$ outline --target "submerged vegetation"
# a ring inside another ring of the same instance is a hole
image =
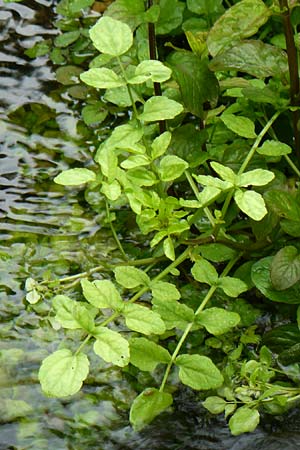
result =
[[[26,55],[32,57],[48,53],[56,69],[57,79],[82,106],[82,131],[99,143],[92,162],[60,172],[53,181],[72,190],[75,185],[83,188],[85,200],[95,212],[105,211],[103,218],[118,246],[119,255],[84,273],[73,274],[64,278],[26,279],[27,306],[42,317],[43,325],[66,335],[60,347],[44,359],[38,373],[43,392],[50,397],[65,397],[78,393],[89,374],[89,359],[92,351],[105,362],[119,367],[136,388],[136,395],[130,409],[130,423],[139,431],[163,411],[171,411],[174,393],[182,383],[195,391],[205,408],[212,414],[224,413],[233,436],[255,430],[262,414],[283,414],[300,399],[300,243],[300,198],[299,183],[300,169],[299,84],[298,61],[300,10],[297,2],[252,0],[230,1],[162,0],[158,1],[116,0],[109,4],[90,0],[62,0],[57,6],[59,35],[53,40],[40,41]],[[113,120],[113,129],[106,129]]]

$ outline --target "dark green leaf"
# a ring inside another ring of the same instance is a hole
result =
[[[228,311],[224,309],[215,307],[211,307],[204,310],[199,313],[196,317],[197,322],[206,328],[208,332],[216,336],[226,333],[236,326],[240,321],[240,317],[237,313]]]
[[[271,281],[275,289],[280,291],[287,289],[292,286],[300,280],[300,256],[296,247],[292,246],[286,246],[278,251],[274,257],[271,264],[271,274],[270,272]]]
[[[130,414],[130,421],[136,431],[141,430],[144,426],[148,424],[158,415],[165,410],[172,404],[173,400],[171,394],[167,393],[161,392],[154,388],[147,388],[137,397],[135,399],[131,407]]]

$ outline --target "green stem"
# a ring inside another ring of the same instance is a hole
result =
[[[138,113],[136,107],[131,89],[131,87],[128,81],[124,67],[119,56],[117,56],[117,59],[123,75],[124,79],[125,79],[128,92],[131,102],[135,118],[138,119]]]
[[[159,391],[163,392],[166,383],[171,369],[180,350],[187,337],[193,326],[193,321],[186,326],[186,327],[176,347],[166,368],[163,379],[160,386]],[[197,316],[205,307],[211,298],[218,287],[219,286],[213,285],[215,286],[211,286],[208,292],[196,311],[194,316]],[[241,253],[231,260],[229,262],[225,268],[219,278],[227,276],[227,275],[235,264],[239,260],[243,253]]]
[[[189,183],[192,190],[193,190],[194,194],[198,201],[200,201],[200,193],[192,177],[188,171],[187,169],[185,172],[185,175]],[[204,207],[203,209],[206,215],[212,226],[213,227],[215,227],[215,220],[213,216],[208,207]]]
[[[115,241],[121,253],[126,260],[128,260],[128,258],[126,254],[118,237],[111,220],[110,217],[110,212],[108,203],[107,201],[105,202],[106,206],[106,211],[107,219],[109,223],[111,231],[113,235]]]
[[[289,157],[288,155],[284,155],[284,157],[292,169],[297,175],[300,179],[300,171],[297,167]]]

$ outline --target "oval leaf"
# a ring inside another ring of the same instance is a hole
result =
[[[165,329],[165,325],[159,314],[154,312],[146,307],[140,305],[130,304],[126,304],[124,311],[124,314],[127,327],[133,330],[147,335],[152,334],[160,334],[164,333]]]
[[[62,172],[53,179],[55,183],[67,186],[71,186],[80,185],[87,182],[95,181],[96,177],[96,174],[92,171],[88,169],[82,168],[76,168],[74,169],[70,169]]]
[[[48,396],[53,397],[64,397],[72,395],[79,391],[83,383],[89,372],[89,362],[87,357],[84,353],[80,353],[73,355],[71,351],[67,349],[63,349],[55,352],[49,356],[43,361],[39,371],[39,378],[43,392]]]
[[[94,352],[103,359],[107,362],[112,363],[120,367],[126,366],[129,362],[129,346],[128,341],[124,338],[117,332],[101,326],[99,326],[93,331],[93,335],[96,339],[94,346]]]
[[[154,388],[147,388],[137,397],[135,399],[131,407],[130,414],[130,421],[136,431],[141,430],[144,426],[148,424],[158,415],[172,404],[173,400],[171,394],[167,393],[161,392]]]
[[[80,79],[85,83],[90,86],[97,88],[103,89],[120,87],[126,84],[124,80],[116,74],[113,70],[106,68],[93,68],[85,72],[80,75]]]
[[[130,27],[126,24],[120,21],[107,16],[100,19],[90,30],[90,36],[92,40],[95,47],[102,53],[107,54],[113,56],[119,56],[127,52],[132,45],[133,41],[133,35]]]
[[[270,274],[272,283],[275,289],[279,290],[283,290],[287,289],[292,286],[300,280],[300,255],[296,247],[292,246],[286,246],[277,252],[272,261],[271,266],[271,272]]]
[[[167,155],[162,158],[158,171],[159,171],[159,175],[162,181],[170,181],[175,180],[175,179],[180,177],[189,166],[187,162],[180,158],[174,155]]]
[[[268,156],[272,156],[276,157],[284,155],[286,155],[292,152],[292,150],[290,146],[284,143],[278,141],[270,140],[266,140],[261,147],[257,148],[257,153]]]
[[[142,285],[143,286],[148,286],[150,282],[150,279],[147,274],[143,271],[137,268],[129,266],[120,266],[114,269],[115,278],[117,282],[121,285],[128,289],[132,289]]]
[[[130,348],[130,362],[134,365],[140,369],[144,371],[153,371],[159,363],[167,363],[170,361],[171,357],[169,353],[166,349],[155,343],[145,338],[131,338],[129,342]]]
[[[232,131],[238,135],[247,138],[254,138],[256,137],[255,128],[254,122],[248,118],[247,117],[239,116],[235,116],[234,114],[226,113],[221,116],[221,119],[226,126]]]
[[[232,434],[236,436],[243,433],[247,432],[251,432],[255,430],[258,424],[259,424],[260,416],[257,410],[253,410],[245,406],[244,407],[238,408],[234,414],[229,421],[229,427]]]
[[[179,377],[183,384],[185,384],[196,390],[202,390],[215,389],[219,387],[223,384],[223,377],[220,371],[208,357],[195,354],[192,355],[186,354],[177,357],[176,361],[176,365],[179,366]]]
[[[235,202],[242,211],[251,218],[256,221],[261,221],[267,213],[267,211],[263,197],[258,193],[254,191],[246,190],[248,191],[237,190],[234,195]]]
[[[166,97],[162,96],[154,96],[147,100],[144,105],[144,109],[143,113],[139,115],[139,119],[143,121],[148,122],[163,120],[172,119],[183,111],[183,106],[179,103]]]
[[[196,317],[198,323],[199,323],[206,328],[208,332],[216,336],[226,333],[236,326],[240,321],[240,317],[238,313],[227,311],[221,308],[213,307],[200,312]]]

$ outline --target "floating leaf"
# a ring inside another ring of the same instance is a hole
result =
[[[66,170],[62,172],[54,178],[55,183],[60,184],[67,186],[73,186],[80,185],[87,182],[95,181],[96,177],[96,174],[92,171],[88,169],[82,168],[74,168],[76,169],[72,169]]]
[[[240,322],[240,318],[239,314],[220,308],[215,307],[211,307],[204,310],[199,313],[196,317],[197,322],[206,328],[208,332],[216,336],[226,333],[236,326]]]
[[[238,135],[247,138],[255,138],[256,136],[255,129],[255,125],[253,121],[246,117],[238,116],[228,113],[223,113],[221,117],[221,119],[226,126],[232,131]]]
[[[142,285],[143,286],[148,286],[150,282],[149,276],[143,271],[137,268],[130,266],[119,266],[114,269],[115,278],[118,283],[128,289],[132,289]]]
[[[248,191],[237,190],[234,195],[234,199],[239,208],[247,215],[251,218],[256,221],[260,221],[266,215],[268,211],[267,211],[263,197],[258,193],[254,191],[246,190]]]
[[[271,265],[271,270],[270,275],[272,283],[275,289],[281,291],[289,288],[300,280],[300,255],[297,248],[293,246],[286,246],[279,250],[276,254],[273,259]]]
[[[262,0],[242,0],[228,9],[226,11],[214,24],[209,33],[207,43],[209,51],[212,56],[216,56],[221,50],[229,46],[234,47],[238,41],[247,37],[253,36],[263,24],[267,22],[271,12]]]
[[[81,352],[73,355],[71,351],[67,349],[63,349],[55,352],[49,356],[43,361],[39,371],[39,378],[43,392],[50,397],[64,397],[72,395],[79,391],[83,383],[89,372],[89,362],[87,356]]]
[[[92,68],[85,72],[80,75],[80,79],[85,83],[90,86],[101,89],[114,88],[126,85],[126,83],[123,79],[112,70],[107,68]]]
[[[166,349],[159,345],[145,338],[131,338],[129,342],[130,348],[130,362],[141,370],[146,371],[153,371],[159,363],[167,363],[170,361],[171,357],[169,353]]]
[[[144,426],[148,424],[158,415],[165,410],[172,404],[173,400],[171,394],[167,393],[161,392],[154,388],[146,388],[133,402],[130,412],[130,421],[136,431],[141,430]]]
[[[124,314],[127,327],[134,331],[136,331],[146,335],[153,334],[160,334],[164,333],[165,329],[165,325],[163,321],[159,315],[148,308],[140,305],[134,304],[126,304],[123,313]]]
[[[112,363],[120,367],[126,366],[129,362],[129,345],[128,341],[117,332],[101,326],[97,326],[93,331],[93,335],[96,339],[94,346],[94,352],[103,359],[107,362]]]
[[[145,102],[144,107],[144,111],[139,115],[139,119],[143,121],[148,122],[163,120],[172,119],[183,111],[183,108],[181,104],[175,101],[163,96],[153,96]]]
[[[102,53],[107,54],[113,56],[119,56],[127,52],[132,45],[133,41],[133,36],[132,32],[130,28],[127,24],[120,21],[107,16],[106,16],[99,19],[97,23],[91,28],[90,32],[90,36],[92,40],[95,47]]]
[[[223,384],[223,377],[220,371],[214,364],[211,359],[205,356],[194,354],[190,355],[188,354],[184,354],[177,357],[175,362],[178,367],[179,365],[179,377],[183,384],[187,385],[192,388],[198,390],[202,390],[215,389],[219,387]]]
[[[251,409],[246,406],[237,409],[233,416],[229,419],[229,426],[231,433],[235,436],[239,435],[246,432],[251,432],[255,430],[258,425],[260,420],[260,416],[258,411]]]

